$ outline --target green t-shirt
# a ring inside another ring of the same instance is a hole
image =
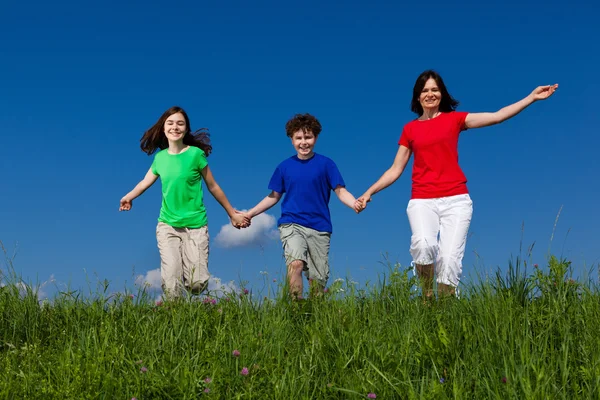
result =
[[[201,182],[202,177],[201,172],[208,164],[205,153],[197,147],[191,146],[185,151],[178,154],[170,154],[167,149],[162,150],[156,154],[151,167],[152,172],[160,177],[162,185],[162,204],[158,220],[174,227],[199,228],[207,225],[207,219],[205,207],[203,201],[203,192]]]

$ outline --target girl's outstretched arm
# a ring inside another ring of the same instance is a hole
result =
[[[354,209],[355,204],[356,200],[354,196],[344,187],[343,186],[339,186],[334,189],[334,191],[339,199],[342,203],[350,208]]]
[[[412,153],[410,149],[402,145],[400,145],[392,166],[380,177],[378,181],[371,186],[362,196],[357,199],[353,207],[357,213],[363,211],[366,207],[367,203],[371,201],[371,196],[376,193],[386,188],[392,184],[401,176]]]
[[[236,210],[232,207],[223,191],[217,183],[213,176],[208,164],[201,172],[207,188],[209,191],[224,209],[227,213],[233,226],[237,228],[244,228],[250,226],[250,221],[244,217],[244,215],[236,213]]]
[[[277,192],[273,191],[262,200],[253,208],[246,212],[246,214],[250,219],[264,212],[274,206],[281,199],[282,195]]]
[[[530,105],[536,101],[547,99],[555,92],[558,87],[558,83],[553,85],[540,86],[533,90],[531,94],[519,101],[503,108],[496,112],[472,113],[468,114],[465,121],[465,125],[467,129],[471,129],[484,127],[500,123],[515,116]]]
[[[120,200],[120,206],[119,211],[129,211],[132,206],[132,201],[143,193],[151,186],[155,183],[158,178],[158,176],[153,173],[151,167],[145,176],[135,187],[135,188],[126,195]]]

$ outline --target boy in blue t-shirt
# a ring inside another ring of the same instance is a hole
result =
[[[302,272],[305,271],[309,280],[311,293],[321,293],[327,282],[329,275],[328,258],[332,228],[329,207],[328,206],[332,189],[343,204],[354,210],[355,197],[346,190],[344,181],[335,163],[330,159],[313,151],[322,127],[318,120],[310,114],[297,114],[286,123],[286,131],[297,153],[279,164],[272,176],[268,187],[272,192],[245,214],[251,219],[277,204],[286,192],[281,208],[282,212],[278,225],[287,265],[289,289],[292,298],[302,298],[303,284]]]

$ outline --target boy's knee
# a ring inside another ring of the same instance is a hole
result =
[[[416,264],[421,265],[428,265],[434,263],[437,249],[437,237],[417,236],[413,236],[411,239],[411,245],[410,252],[413,259]]]
[[[288,269],[292,272],[296,273],[300,273],[303,271],[304,267],[304,261],[300,260],[294,260],[288,265]]]

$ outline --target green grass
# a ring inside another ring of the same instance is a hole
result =
[[[508,272],[463,289],[460,299],[443,299],[425,304],[414,290],[415,281],[407,271],[395,265],[379,284],[358,290],[343,282],[334,282],[324,298],[303,302],[290,302],[283,299],[266,299],[258,295],[231,295],[216,302],[186,301],[157,305],[144,291],[133,296],[99,294],[85,298],[76,293],[64,293],[41,303],[35,291],[10,283],[0,289],[0,399],[240,399],[361,399],[374,392],[378,399],[557,399],[600,398],[600,296],[597,285],[569,280],[570,263],[550,257],[549,263],[526,276],[520,269],[520,261],[510,265]],[[248,375],[240,374],[247,367]]]

